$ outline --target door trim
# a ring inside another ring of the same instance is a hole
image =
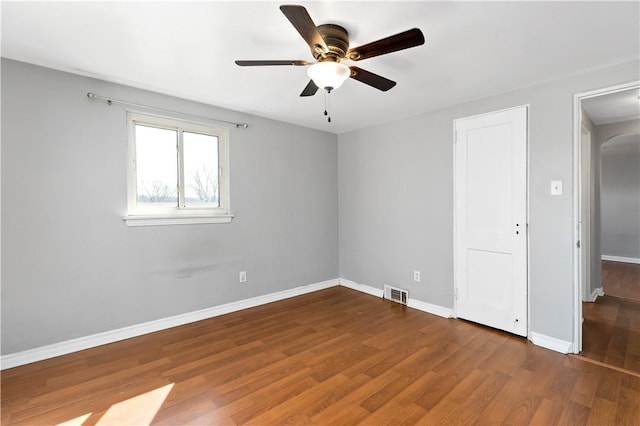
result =
[[[456,216],[457,212],[456,199],[456,146],[457,138],[456,121],[461,120],[469,119],[517,109],[525,108],[527,125],[526,128],[526,152],[525,177],[526,181],[525,188],[526,192],[525,196],[526,202],[525,212],[526,220],[526,261],[527,265],[526,278],[526,297],[527,317],[526,338],[531,341],[531,321],[530,296],[529,285],[531,277],[530,260],[531,246],[529,230],[530,216],[530,178],[529,174],[530,168],[530,104],[523,104],[487,112],[461,117],[454,119],[452,123],[452,149],[453,167],[452,171],[453,185],[453,261],[453,306],[451,316],[453,318],[458,318],[457,286],[456,267],[457,237]]]
[[[582,276],[582,301],[588,301],[590,297],[588,287],[591,288],[591,237],[591,226],[592,212],[591,207],[593,202],[592,197],[592,189],[593,183],[591,178],[593,171],[591,166],[593,162],[592,146],[594,137],[583,121],[583,117],[581,116],[581,135],[580,145],[581,153],[580,161],[581,179],[585,178],[585,171],[588,176],[581,184],[581,202],[580,208],[585,209],[588,213],[579,215],[581,220],[581,235],[588,235],[590,236],[581,240],[581,246],[583,249],[579,257]],[[585,156],[588,158],[589,163],[585,168]],[[585,181],[588,187],[585,192]],[[585,136],[589,137],[585,140]]]
[[[591,232],[580,228],[580,218],[582,198],[582,167],[581,163],[582,153],[582,112],[581,101],[586,99],[633,89],[640,87],[640,80],[574,94],[573,111],[573,234],[573,287],[574,293],[573,326],[573,340],[570,352],[579,354],[582,350],[582,297],[584,282],[581,269],[581,260],[582,252],[577,245],[578,241],[587,241],[587,247],[591,247]],[[585,255],[591,256],[591,252]]]

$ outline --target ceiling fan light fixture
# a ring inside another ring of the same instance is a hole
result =
[[[330,91],[334,90],[340,87],[344,82],[351,75],[351,71],[349,67],[338,62],[330,61],[323,62],[319,62],[311,66],[307,70],[308,77],[312,79],[315,85],[320,88]]]

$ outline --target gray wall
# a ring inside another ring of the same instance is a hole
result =
[[[453,119],[530,103],[529,183],[530,199],[530,313],[532,331],[564,340],[572,340],[573,314],[573,279],[572,110],[574,93],[637,79],[637,61],[416,116],[412,118],[336,136],[174,98],[11,61],[2,60],[2,354],[6,354],[324,280],[340,277],[381,288],[386,282],[410,289],[412,298],[446,307],[453,306],[452,218],[453,214],[452,123]],[[88,91],[166,108],[239,121],[250,121],[249,130],[230,129],[232,211],[237,217],[229,225],[195,225],[130,228],[121,220],[126,211],[126,134],[125,109],[87,100]],[[564,196],[549,196],[549,181],[564,180]],[[248,270],[248,284],[237,284],[239,270]],[[422,282],[414,285],[411,271],[422,270]]]
[[[452,123],[454,119],[525,104],[530,104],[529,171],[530,279],[529,286],[530,308],[530,326],[532,331],[566,341],[573,340],[574,278],[573,170],[573,94],[638,79],[638,61],[578,75],[549,84],[528,88],[424,114],[408,119],[343,134],[338,138],[340,245],[340,277],[380,288],[387,283],[409,289],[412,298],[447,307],[453,307],[453,224],[453,172]],[[551,180],[563,180],[564,195],[550,197]],[[411,270],[422,270],[422,283],[413,283]]]
[[[2,71],[2,355],[15,352],[330,279],[338,276],[337,141],[334,135],[113,84],[3,59]],[[231,224],[131,227],[125,225],[127,195],[126,176],[127,141],[125,107],[88,100],[87,91],[194,114],[250,123],[248,130],[230,128],[231,205],[235,218]],[[248,283],[238,284],[238,271],[248,271]]]
[[[603,255],[640,259],[640,120],[628,121],[597,126],[596,131],[601,159],[601,251]],[[622,145],[617,144],[622,138],[627,142]]]

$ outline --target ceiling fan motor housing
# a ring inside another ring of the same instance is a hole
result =
[[[317,29],[325,42],[329,50],[326,56],[344,59],[349,48],[349,42],[348,33],[346,29],[338,25],[332,24],[325,24],[317,26]],[[317,53],[312,51],[312,53],[316,59],[320,60]]]

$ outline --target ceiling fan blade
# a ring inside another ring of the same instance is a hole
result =
[[[281,5],[280,9],[287,18],[300,34],[307,43],[313,52],[317,52],[319,54],[327,52],[329,50],[324,40],[318,31],[315,24],[304,7],[297,5]]]
[[[424,36],[420,29],[415,28],[410,30],[375,41],[349,50],[346,55],[350,59],[356,61],[365,59],[393,52],[417,46],[424,44],[425,40]]]
[[[378,89],[382,91],[387,91],[395,86],[396,82],[376,74],[357,67],[355,66],[351,66],[351,75],[350,77],[361,82]]]
[[[296,66],[304,66],[310,64],[304,60],[236,60],[235,63],[240,66],[276,66],[283,65],[285,66],[289,65]]]
[[[316,93],[318,89],[317,85],[311,79],[300,95],[301,97],[312,96]]]

